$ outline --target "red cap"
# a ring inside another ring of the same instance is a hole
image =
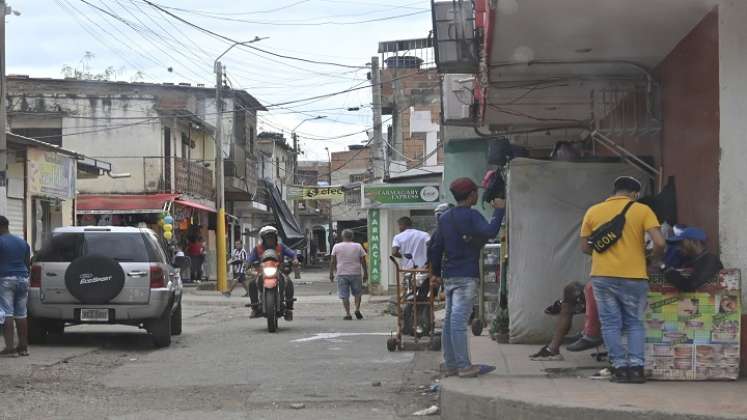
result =
[[[477,190],[479,188],[472,179],[466,177],[462,177],[455,180],[450,184],[450,191],[455,194],[467,194]]]

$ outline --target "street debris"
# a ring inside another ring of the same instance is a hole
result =
[[[411,415],[416,416],[428,416],[435,415],[439,413],[439,407],[436,405],[432,405],[431,407],[416,412]]]
[[[304,409],[306,407],[305,404],[301,403],[294,403],[290,405],[290,408],[298,410],[300,409]]]
[[[372,386],[375,387],[380,387],[382,385],[381,381],[376,381],[372,383]]]

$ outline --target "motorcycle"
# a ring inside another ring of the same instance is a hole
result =
[[[291,270],[290,266],[284,261],[282,262],[274,250],[266,250],[262,256],[258,274],[259,275],[258,284],[262,286],[260,297],[264,315],[267,320],[268,331],[272,333],[277,331],[278,319],[286,316],[287,306],[285,289]]]

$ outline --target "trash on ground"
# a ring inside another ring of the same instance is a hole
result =
[[[372,386],[375,387],[380,387],[382,385],[381,381],[376,381],[372,383]]]
[[[432,405],[431,407],[416,412],[411,415],[416,416],[426,416],[435,415],[439,413],[439,407],[436,405]]]
[[[305,408],[305,404],[301,403],[294,403],[289,406],[293,409],[303,409]]]

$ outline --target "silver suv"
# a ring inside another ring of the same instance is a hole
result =
[[[61,334],[67,324],[97,323],[134,325],[145,329],[151,334],[156,347],[170,346],[171,336],[182,334],[182,284],[178,268],[172,267],[162,244],[155,233],[149,229],[126,227],[66,227],[55,229],[49,242],[33,259],[29,295],[29,337],[32,342],[42,342],[48,334]]]

